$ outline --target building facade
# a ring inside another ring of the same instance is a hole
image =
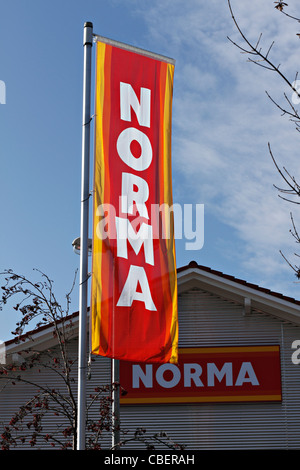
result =
[[[120,383],[128,391],[121,399],[120,412],[121,426],[134,432],[135,428],[144,427],[149,435],[164,431],[172,440],[193,450],[266,449],[300,449],[300,366],[297,352],[300,347],[300,302],[191,262],[188,266],[178,269],[179,351],[179,361],[177,365],[166,364],[162,366],[120,363]],[[24,399],[24,389],[7,385],[0,393],[0,411],[1,421],[9,420]],[[111,377],[110,359],[96,356],[92,364],[87,394],[97,385],[110,383]],[[7,341],[2,348],[1,363],[17,359],[18,348],[27,348],[26,342],[19,346]],[[35,334],[35,340],[40,349],[46,348],[54,342],[46,328]],[[77,353],[76,326],[71,346],[75,357]],[[110,448],[111,437],[108,433],[103,440],[103,448]],[[44,375],[39,380],[46,383],[51,380],[55,383],[56,378]],[[132,442],[128,448],[141,448],[138,443]],[[56,426],[56,418],[52,417],[49,426]],[[34,375],[35,371],[25,372]],[[28,397],[32,391],[27,389]]]

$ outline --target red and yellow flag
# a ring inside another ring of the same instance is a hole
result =
[[[92,276],[91,313],[91,353],[122,360],[146,362],[177,362],[178,346],[177,294],[177,281],[175,257],[174,226],[172,207],[171,164],[171,122],[174,63],[170,60],[99,40],[96,44],[95,138]]]

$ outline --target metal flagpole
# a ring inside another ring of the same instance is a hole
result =
[[[78,364],[78,406],[77,429],[77,450],[85,450],[86,405],[86,389],[87,367],[87,298],[88,276],[88,227],[89,219],[88,215],[89,209],[89,170],[90,136],[90,124],[91,116],[90,112],[91,102],[91,70],[92,54],[93,32],[93,24],[87,21],[84,25],[83,43],[84,51],[83,90],[82,139],[82,170],[81,193],[81,212],[80,245],[80,275],[79,298],[79,341]]]
[[[111,411],[112,429],[112,448],[118,451],[119,447],[118,444],[120,441],[120,432],[119,428],[120,422],[120,390],[119,383],[120,379],[119,375],[119,360],[112,358],[111,361],[111,381],[112,389],[111,393],[112,403]],[[115,349],[115,343],[114,345],[115,337],[115,324],[116,318],[114,308],[113,311],[113,320],[112,324],[113,330],[112,339],[113,337],[113,353]],[[115,279],[115,259],[113,262],[113,279]],[[115,305],[114,290],[113,291],[113,305]]]
[[[112,449],[119,449],[118,443],[120,442],[120,432],[119,428],[120,424],[120,397],[119,374],[119,360],[113,358],[111,362],[112,366],[112,423],[113,428],[112,433]]]

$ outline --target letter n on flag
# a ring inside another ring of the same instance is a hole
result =
[[[174,61],[99,37],[96,46],[95,132],[92,278],[91,297],[91,353],[121,360],[147,362],[177,362],[178,346],[177,285],[171,176],[171,125]]]

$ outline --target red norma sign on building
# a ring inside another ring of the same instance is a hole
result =
[[[172,403],[238,402],[255,401],[281,401],[280,349],[278,345],[267,346],[189,348],[179,349],[179,357],[178,364],[142,364],[130,362],[120,361],[120,384],[127,394],[122,394],[120,404]]]

